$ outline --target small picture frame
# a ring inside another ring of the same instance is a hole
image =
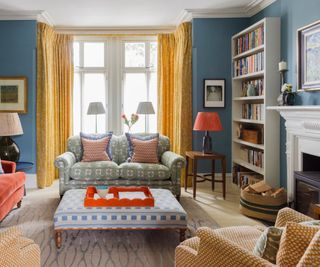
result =
[[[320,20],[313,23],[297,30],[297,48],[298,52],[297,56],[298,74],[298,91],[313,90],[320,90],[320,70],[319,66],[320,58]]]
[[[205,79],[204,82],[204,90],[203,94],[204,98],[204,108],[219,107],[225,107],[225,79]]]
[[[27,113],[27,77],[0,77],[0,112],[5,113],[9,113],[13,112],[20,113]]]

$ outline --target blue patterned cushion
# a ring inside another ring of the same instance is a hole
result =
[[[159,139],[159,133],[145,135],[141,134],[135,134],[125,133],[128,143],[128,161],[131,161],[133,154],[133,144],[131,140],[131,138],[132,138],[144,141],[148,140],[157,139],[155,138]]]
[[[97,140],[102,139],[106,137],[108,137],[110,141],[113,133],[113,132],[104,133],[98,134],[88,134],[81,132],[80,133],[80,139],[83,138],[91,140]],[[110,143],[111,143],[109,140],[107,147],[106,146],[106,151],[108,155],[110,160],[112,160],[111,152],[111,148]]]
[[[4,174],[4,171],[2,167],[1,160],[0,158],[0,174]]]

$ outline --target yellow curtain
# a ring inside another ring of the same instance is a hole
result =
[[[43,188],[51,185],[55,177],[55,172],[54,161],[56,156],[64,152],[66,148],[66,140],[71,135],[72,101],[73,68],[72,61],[72,45],[73,37],[68,35],[56,34],[51,27],[43,23],[39,23],[37,35],[37,181],[38,187]]]
[[[173,34],[159,34],[158,37],[158,109],[158,126],[159,132],[169,137],[171,142],[173,151],[184,156],[186,151],[191,150],[192,146],[192,71],[191,58],[192,54],[191,25],[190,21],[180,25]],[[183,186],[183,178],[181,183]]]

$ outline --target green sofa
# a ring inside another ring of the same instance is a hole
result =
[[[112,186],[116,185],[123,186],[148,186],[152,188],[162,188],[169,189],[178,199],[180,196],[180,180],[181,170],[185,165],[185,158],[170,151],[170,143],[168,137],[160,135],[159,138],[158,152],[160,161],[159,164],[137,163],[131,163],[127,162],[128,154],[128,142],[125,135],[117,136],[113,134],[110,145],[112,161],[85,162],[81,162],[82,154],[82,144],[79,136],[73,136],[68,139],[68,145],[67,152],[57,157],[55,161],[55,165],[59,170],[59,189],[61,197],[68,189],[85,188],[90,185],[105,185]]]

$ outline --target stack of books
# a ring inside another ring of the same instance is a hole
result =
[[[242,104],[242,117],[243,119],[258,120],[264,120],[264,104]]]
[[[235,51],[235,55],[236,55],[240,54],[264,44],[264,29],[263,25],[253,31],[243,35],[240,37],[236,39]]]
[[[246,57],[234,61],[234,77],[253,73],[261,71],[265,70],[264,69],[264,52],[259,52],[259,53]]]
[[[243,81],[242,84],[242,96],[245,97],[247,96],[248,85],[250,84],[254,85],[256,93],[256,96],[260,96],[264,95],[264,88],[263,79],[255,79],[257,80]]]
[[[244,146],[240,148],[241,152],[241,159],[246,161],[251,164],[261,168],[264,168],[264,153],[263,151],[255,150]]]

